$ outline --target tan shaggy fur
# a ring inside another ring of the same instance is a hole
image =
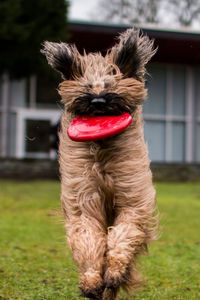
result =
[[[152,184],[152,176],[149,166],[148,152],[143,133],[142,103],[146,97],[146,91],[144,84],[145,65],[154,53],[153,44],[146,36],[141,36],[137,30],[129,29],[119,37],[119,42],[109,51],[105,57],[98,53],[86,55],[80,55],[75,47],[67,44],[45,43],[43,52],[52,66],[63,74],[65,80],[60,84],[59,89],[65,108],[62,118],[60,135],[59,158],[62,189],[61,198],[69,244],[75,261],[79,268],[80,276],[80,288],[84,296],[93,299],[113,300],[118,298],[117,294],[121,285],[128,292],[140,285],[142,280],[136,269],[136,262],[139,254],[147,250],[147,244],[155,238],[156,220],[154,216],[155,206],[155,191]],[[76,99],[87,94],[98,95],[102,93],[116,93],[123,101],[124,110],[130,112],[133,118],[132,124],[123,132],[113,137],[95,142],[73,142],[67,135],[67,128],[74,115],[74,104]],[[62,63],[67,63],[68,71],[64,73]],[[63,53],[67,54],[63,60]],[[132,53],[127,52],[131,49]]]

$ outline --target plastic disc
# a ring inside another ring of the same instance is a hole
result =
[[[69,126],[67,131],[68,135],[72,140],[77,141],[94,141],[103,139],[111,137],[121,132],[127,128],[132,122],[132,118],[129,113],[125,113],[117,116],[76,116],[72,121]]]

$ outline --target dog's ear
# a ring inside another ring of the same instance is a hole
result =
[[[58,43],[45,41],[43,44],[43,48],[41,49],[41,53],[45,55],[49,64],[56,70],[61,73],[63,79],[67,80],[71,79],[76,76],[81,75],[81,70],[79,62],[80,55],[77,49],[74,45],[63,43]]]
[[[126,77],[131,77],[135,78],[140,81],[144,81],[145,70],[145,66],[147,63],[156,52],[158,50],[153,48],[154,41],[149,39],[147,36],[141,34],[139,30],[133,28],[127,30],[119,36],[119,42],[111,50],[111,54],[113,61],[119,68],[122,74]]]

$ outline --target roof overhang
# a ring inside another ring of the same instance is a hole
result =
[[[158,49],[157,53],[153,59],[153,61],[160,62],[175,63],[196,64],[200,64],[200,32],[195,31],[183,30],[174,30],[170,29],[146,26],[142,26],[144,27],[140,27],[144,34],[146,34],[151,38],[155,39],[155,45]],[[68,28],[71,37],[70,42],[76,44],[81,52],[83,48],[88,52],[95,52],[99,51],[105,53],[108,48],[112,47],[116,40],[116,36],[131,26],[132,25],[123,25],[92,23],[80,21],[71,21],[68,26]]]

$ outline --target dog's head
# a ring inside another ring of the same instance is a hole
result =
[[[49,64],[55,69],[61,73],[64,80],[59,87],[59,92],[66,107],[67,111],[73,115],[118,115],[124,112],[133,113],[137,105],[141,104],[146,97],[146,90],[144,86],[145,65],[154,54],[156,50],[153,49],[153,42],[146,36],[141,35],[139,30],[129,29],[119,36],[118,43],[103,56],[99,53],[93,53],[81,55],[73,44],[45,42],[41,52],[46,55]]]

